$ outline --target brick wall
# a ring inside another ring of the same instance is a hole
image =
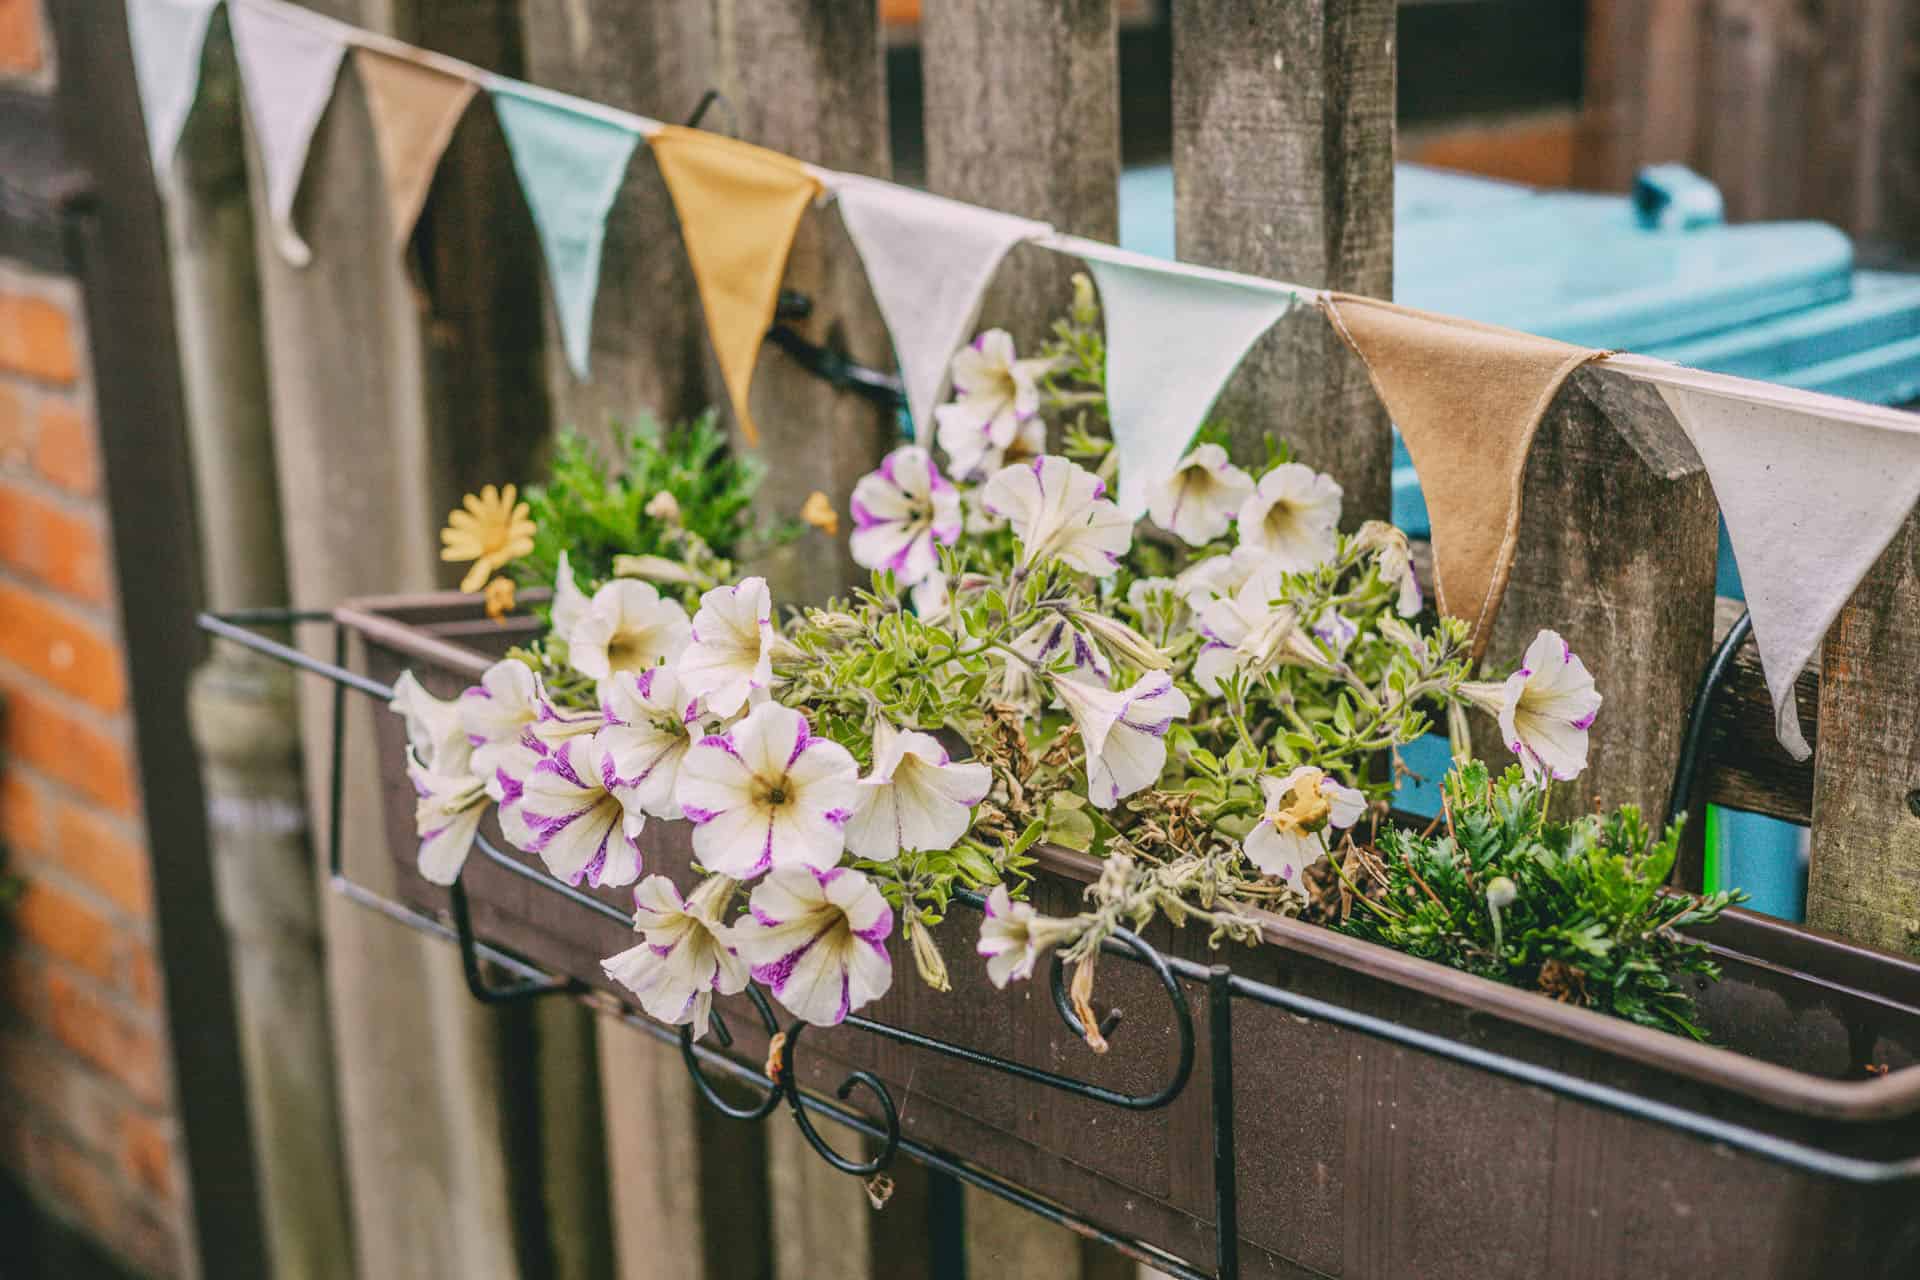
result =
[[[0,259],[0,837],[26,887],[15,911],[15,937],[0,974],[0,1165],[42,1214],[97,1242],[135,1273],[176,1276],[187,1269],[186,1198],[158,973],[150,874],[132,744],[132,728],[91,396],[86,337],[76,284]],[[46,26],[36,0],[0,0],[0,81],[44,93],[50,80]],[[16,1274],[6,1261],[21,1241],[0,1238],[0,1274]]]

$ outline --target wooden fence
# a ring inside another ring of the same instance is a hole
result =
[[[741,1126],[701,1107],[675,1055],[577,1005],[489,1011],[468,1000],[452,953],[323,894],[315,937],[236,927],[236,959],[285,976],[242,992],[246,1019],[332,1045],[331,1063],[294,1063],[249,1041],[255,1096],[300,1115],[310,1140],[262,1147],[277,1276],[837,1277],[938,1275],[1058,1280],[1126,1274],[1132,1266],[1006,1206],[908,1168],[885,1211],[805,1149],[790,1126]],[[468,112],[438,177],[408,265],[392,255],[362,90],[350,74],[318,133],[299,212],[316,264],[294,270],[272,249],[256,165],[241,174],[230,56],[218,23],[173,215],[173,277],[199,449],[250,441],[234,467],[205,472],[202,507],[257,515],[207,522],[210,562],[285,554],[287,593],[305,606],[443,582],[433,531],[464,489],[527,473],[556,424],[604,437],[610,420],[724,403],[665,188],[642,151],[613,210],[595,333],[594,382],[572,380],[544,304],[537,244],[491,112]],[[1489,659],[1511,661],[1539,625],[1555,625],[1591,663],[1609,702],[1574,799],[1664,805],[1690,699],[1715,637],[1716,508],[1709,484],[1683,439],[1659,399],[1601,366],[1573,377],[1538,433],[1527,475],[1521,553]],[[1173,108],[1178,252],[1187,260],[1380,297],[1392,290],[1395,31],[1393,0],[1216,0],[1173,6]],[[884,44],[874,0],[312,0],[312,8],[517,76],[673,120],[712,85],[727,95],[740,136],[837,169],[890,174]],[[1707,796],[1812,820],[1811,924],[1894,950],[1920,946],[1920,533],[1910,521],[1832,631],[1817,682],[1818,751],[1809,771],[1783,765],[1763,729],[1715,747]],[[1068,233],[1115,238],[1119,153],[1114,0],[944,0],[921,13],[927,181],[932,190],[1046,220]],[[1226,394],[1250,432],[1272,430],[1345,485],[1349,521],[1388,514],[1390,432],[1363,370],[1311,308],[1300,308],[1257,345]],[[780,510],[823,488],[839,506],[892,437],[885,414],[807,377],[769,349],[752,393]],[[815,213],[796,242],[787,283],[815,299],[806,334],[871,365],[890,362],[886,335],[837,217]],[[1022,248],[1003,271],[986,316],[1030,341],[1066,296],[1063,260]],[[782,599],[816,598],[849,578],[851,564],[815,549],[766,566]],[[370,760],[348,756],[348,847],[382,839]],[[318,701],[303,706],[307,761],[327,759]],[[230,591],[276,591],[280,576],[234,574]],[[1751,670],[1728,705],[1755,697]]]

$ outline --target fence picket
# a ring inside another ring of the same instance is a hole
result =
[[[998,4],[977,0],[948,0],[923,6],[920,25],[928,186],[939,193],[1053,223],[1057,229],[1109,242],[1118,237],[1119,132],[1116,23],[1113,0],[1066,0],[1052,4]],[[1068,303],[1068,278],[1079,268],[1071,260],[1023,245],[1010,254],[982,310],[982,326],[1008,327],[1023,351],[1039,340]]]
[[[1223,3],[1174,6],[1174,159],[1177,244],[1181,259],[1309,285],[1390,298],[1392,285],[1395,8],[1392,0],[1229,0]],[[1300,459],[1335,476],[1344,488],[1346,524],[1386,515],[1390,507],[1391,443],[1386,417],[1361,366],[1313,309],[1301,307],[1255,345],[1221,401],[1221,412],[1236,423],[1236,453],[1257,457],[1262,433],[1269,430],[1293,446]]]
[[[815,4],[778,0],[738,10],[726,3],[715,5],[714,48],[716,81],[737,109],[740,137],[826,167],[883,177],[891,175],[883,56],[877,9],[872,3]],[[769,553],[761,566],[779,602],[819,603],[867,574],[852,563],[846,538],[852,487],[899,438],[893,413],[849,391],[838,390],[798,367],[785,353],[769,348],[762,351],[751,400],[762,436],[758,455],[770,465],[760,509],[769,515],[793,519],[813,492],[824,492],[840,520],[839,535],[807,528],[798,540]],[[817,208],[803,219],[789,257],[785,287],[811,299],[812,314],[791,323],[803,336],[869,366],[888,366],[892,347],[857,256],[833,211]]]
[[[1899,954],[1920,954],[1920,765],[1920,740],[1915,711],[1920,699],[1920,516],[1911,516],[1836,620],[1822,650],[1811,859],[1806,907],[1808,925]]]
[[[305,270],[288,265],[275,246],[256,170],[253,195],[279,482],[293,596],[315,602],[439,580],[434,531],[466,480],[524,471],[526,443],[545,430],[544,416],[528,420],[524,373],[540,358],[538,339],[493,327],[523,310],[528,264],[500,220],[499,193],[513,182],[497,137],[475,136],[471,114],[442,171],[459,195],[430,209],[434,314],[425,314],[388,237],[381,174],[357,77],[346,73],[315,141],[298,218],[317,260]],[[324,921],[357,1269],[368,1276],[551,1274],[550,1240],[538,1188],[544,1174],[574,1184],[583,1176],[525,1149],[533,1100],[509,1082],[526,1070],[535,1040],[524,1012],[485,1009],[468,996],[456,954],[329,894]],[[372,754],[349,750],[343,821],[355,879],[391,895]],[[491,24],[428,21],[437,5],[379,5],[391,25],[486,63],[498,59],[500,29]],[[325,814],[328,704],[316,698],[303,705],[310,810]],[[374,707],[356,703],[346,727],[354,742],[368,743]],[[543,1075],[542,1084],[591,1098],[592,1081]],[[335,0],[316,9],[351,20],[374,8]],[[548,1152],[563,1163],[579,1152]]]
[[[1657,817],[1665,804],[1691,699],[1711,648],[1717,539],[1716,507],[1703,469],[1669,479],[1651,469],[1629,442],[1622,419],[1611,415],[1662,413],[1643,404],[1604,407],[1597,379],[1612,376],[1581,371],[1569,379],[1538,429],[1527,464],[1519,548],[1509,587],[1489,651],[1490,669],[1513,665],[1540,627],[1555,628],[1593,672],[1607,702],[1593,727],[1587,772],[1558,791],[1567,812],[1590,812],[1596,799],[1608,805],[1635,803]],[[1496,762],[1506,758],[1490,720],[1476,726],[1477,754]]]
[[[608,220],[596,316],[591,380],[576,380],[559,349],[557,327],[549,323],[549,370],[555,423],[606,444],[614,422],[626,423],[649,411],[666,423],[692,415],[714,402],[716,384],[706,380],[704,323],[687,258],[676,247],[679,232],[661,175],[643,149],[635,154]],[[628,0],[528,0],[525,28],[526,74],[534,83],[665,120],[683,120],[708,85],[709,27],[695,6],[633,4]]]

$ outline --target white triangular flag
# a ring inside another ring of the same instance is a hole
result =
[[[1048,232],[1047,224],[986,209],[877,180],[836,173],[832,180],[843,220],[866,270],[876,300],[892,336],[917,440],[932,443],[933,411],[949,372],[951,358],[967,339],[986,289],[1002,259],[1015,244]]]
[[[325,27],[300,22],[249,3],[229,5],[229,17],[244,93],[264,171],[269,207],[280,249],[290,262],[302,267],[311,261],[311,251],[292,226],[292,213],[314,131],[329,102],[347,46]]]
[[[1119,460],[1119,506],[1129,517],[1145,513],[1153,484],[1172,473],[1223,385],[1254,341],[1290,309],[1297,296],[1292,286],[1149,257],[1078,240],[1069,249],[1086,260],[1098,287],[1105,319],[1108,410],[1112,433]]]
[[[137,85],[147,125],[152,165],[156,180],[163,185],[170,176],[175,151],[198,92],[205,37],[216,0],[127,0],[128,26]]]
[[[1831,624],[1920,499],[1920,415],[1890,415],[1886,425],[1865,425],[1822,413],[1820,396],[1754,386],[1747,394],[1674,366],[1656,386],[1702,458],[1727,525],[1775,712],[1777,739],[1798,760],[1811,754],[1798,722],[1794,686]]]

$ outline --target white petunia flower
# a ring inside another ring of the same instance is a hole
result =
[[[764,578],[755,576],[705,592],[691,625],[691,641],[676,666],[681,682],[717,716],[732,716],[746,704],[750,695],[772,684],[771,661],[775,641],[770,593]]]
[[[1602,702],[1590,672],[1556,632],[1543,629],[1529,646],[1519,669],[1503,683],[1473,682],[1460,685],[1460,693],[1468,702],[1498,716],[1503,738],[1509,749],[1518,757],[1528,778],[1537,783],[1548,777],[1568,781],[1578,776],[1587,765],[1588,733]]]
[[[1153,488],[1147,511],[1156,524],[1196,547],[1225,535],[1242,504],[1254,491],[1254,483],[1245,471],[1233,465],[1224,449],[1215,443],[1198,446],[1175,466],[1171,474]]]
[[[1064,658],[1071,660],[1071,671],[1075,676],[1092,677],[1102,684],[1110,683],[1112,676],[1111,666],[1101,649],[1085,631],[1067,618],[1057,615],[1037,622],[1009,643],[1009,647],[1035,668],[1049,668]],[[1010,668],[1019,667],[1018,663],[1009,663]]]
[[[673,599],[663,598],[653,584],[632,579],[613,579],[596,591],[589,606],[567,635],[568,663],[581,673],[597,681],[622,671],[639,671],[677,661],[690,642],[690,624],[683,606]]]
[[[554,591],[550,608],[550,632],[565,642],[573,628],[589,609],[591,601],[580,589],[569,563],[567,551],[562,551],[559,556]]]
[[[884,944],[892,929],[893,915],[881,894],[865,876],[849,868],[786,867],[774,871],[753,891],[749,915],[734,926],[733,939],[743,959],[752,966],[752,975],[790,1012],[809,1024],[831,1026],[886,992],[892,983],[892,965]]]
[[[1216,696],[1226,675],[1236,671],[1258,676],[1282,663],[1328,669],[1331,664],[1299,627],[1298,612],[1292,605],[1272,603],[1279,591],[1275,573],[1253,576],[1231,597],[1214,599],[1198,609],[1199,628],[1207,642],[1196,657],[1192,669],[1193,678],[1205,692]]]
[[[1188,698],[1174,686],[1169,673],[1154,670],[1125,690],[1109,690],[1071,679],[1056,679],[1052,684],[1074,720],[1085,745],[1090,803],[1103,809],[1157,781],[1165,765],[1167,750],[1164,738],[1172,720],[1185,716],[1191,708]]]
[[[985,798],[991,784],[991,772],[985,764],[952,761],[946,749],[931,735],[915,731],[902,731],[882,720],[876,727],[873,742],[873,764],[868,776],[860,781],[853,813],[845,827],[846,845],[856,856],[876,861],[890,860],[903,851],[946,850],[958,842],[971,825],[971,809]]]
[[[697,741],[681,761],[676,797],[686,817],[696,825],[692,845],[703,867],[744,881],[775,867],[805,866],[823,870],[837,862],[845,843],[844,828],[858,800],[857,764],[846,749],[826,738],[812,736],[805,716],[771,701],[761,705],[727,731]]]
[[[851,512],[856,527],[849,542],[854,561],[865,568],[891,570],[900,586],[914,586],[935,572],[938,562],[936,545],[952,545],[960,535],[962,523],[958,491],[940,472],[927,450],[907,445],[890,453],[877,468],[857,482],[851,498]]]
[[[1260,780],[1266,807],[1259,821],[1243,841],[1243,852],[1264,874],[1286,880],[1295,889],[1304,892],[1304,869],[1326,851],[1326,830],[1351,828],[1366,811],[1365,796],[1312,766],[1300,766],[1283,778],[1264,777]]]
[[[602,687],[603,727],[594,735],[593,748],[604,786],[618,798],[629,814],[643,814],[676,821],[683,816],[675,794],[680,767],[693,743],[700,736],[703,717],[699,700],[689,692],[671,668],[658,667],[639,672],[619,672]]]
[[[1337,549],[1337,529],[1343,494],[1341,487],[1330,477],[1299,463],[1285,463],[1268,472],[1240,508],[1238,519],[1239,545],[1258,549],[1272,566],[1292,573],[1312,569],[1332,557]]]
[[[1357,545],[1375,551],[1377,567],[1383,581],[1398,588],[1396,610],[1403,617],[1415,617],[1424,606],[1424,597],[1412,559],[1411,546],[1406,534],[1395,526],[1381,521],[1366,521],[1354,538]]]
[[[621,885],[633,882],[639,874],[642,858],[636,839],[645,818],[628,812],[602,782],[590,739],[577,736],[564,739],[544,755],[524,753],[502,770],[500,819],[503,833],[518,850],[540,856],[552,874],[570,884]]]
[[[1356,622],[1335,610],[1323,610],[1308,629],[1335,658],[1342,657],[1358,635],[1359,628]]]
[[[416,752],[408,751],[407,773],[416,793],[416,832],[420,842],[416,864],[423,878],[434,884],[450,885],[458,878],[485,812],[488,795],[480,780],[465,769],[452,773],[436,773],[422,764]]]
[[[409,747],[425,768],[438,774],[457,775],[469,772],[472,745],[462,724],[459,699],[440,699],[428,693],[411,671],[403,671],[394,683],[389,709],[403,717]]]
[[[1004,989],[1009,981],[1030,979],[1040,958],[1055,945],[1070,936],[1072,929],[1070,923],[1039,915],[1030,902],[1011,900],[1006,886],[997,884],[988,896],[976,951],[987,960],[987,974],[996,987]]]
[[[1007,467],[994,474],[981,491],[985,509],[1008,518],[1021,545],[1021,566],[1025,568],[1054,557],[1074,569],[1097,576],[1109,575],[1131,543],[1132,524],[1112,502],[1105,500],[1105,486],[1095,475],[1065,458],[1049,454],[1025,465]]]
[[[731,944],[731,931],[720,918],[734,891],[734,882],[722,876],[707,877],[685,901],[668,877],[653,874],[640,881],[634,892],[634,929],[644,937],[641,944],[601,961],[605,975],[632,991],[648,1014],[668,1024],[689,1026],[694,1040],[704,1037],[708,1029],[713,994],[731,995],[745,990],[750,970]]]
[[[963,479],[989,473],[1005,464],[1009,451],[1018,447],[1035,453],[1044,446],[1044,423],[1038,418],[1039,394],[1038,380],[1052,365],[1048,359],[1017,360],[1013,340],[1006,331],[997,329],[979,335],[971,345],[956,353],[951,366],[956,400],[935,409],[938,444],[948,455],[952,472]]]
[[[539,718],[545,694],[538,676],[528,665],[513,658],[494,663],[482,676],[480,683],[465,690],[458,704],[461,723],[472,749],[471,771],[484,782],[492,780],[507,753],[520,749],[522,736]]]
[[[938,571],[934,571],[912,588],[909,594],[914,612],[922,621],[934,626],[944,625],[951,617],[951,592],[947,575]]]
[[[1184,603],[1195,612],[1215,597],[1230,597],[1262,569],[1263,553],[1255,548],[1241,545],[1228,555],[1214,555],[1196,562],[1179,573],[1174,580],[1175,587]],[[1273,570],[1269,567],[1267,576],[1272,576]]]

